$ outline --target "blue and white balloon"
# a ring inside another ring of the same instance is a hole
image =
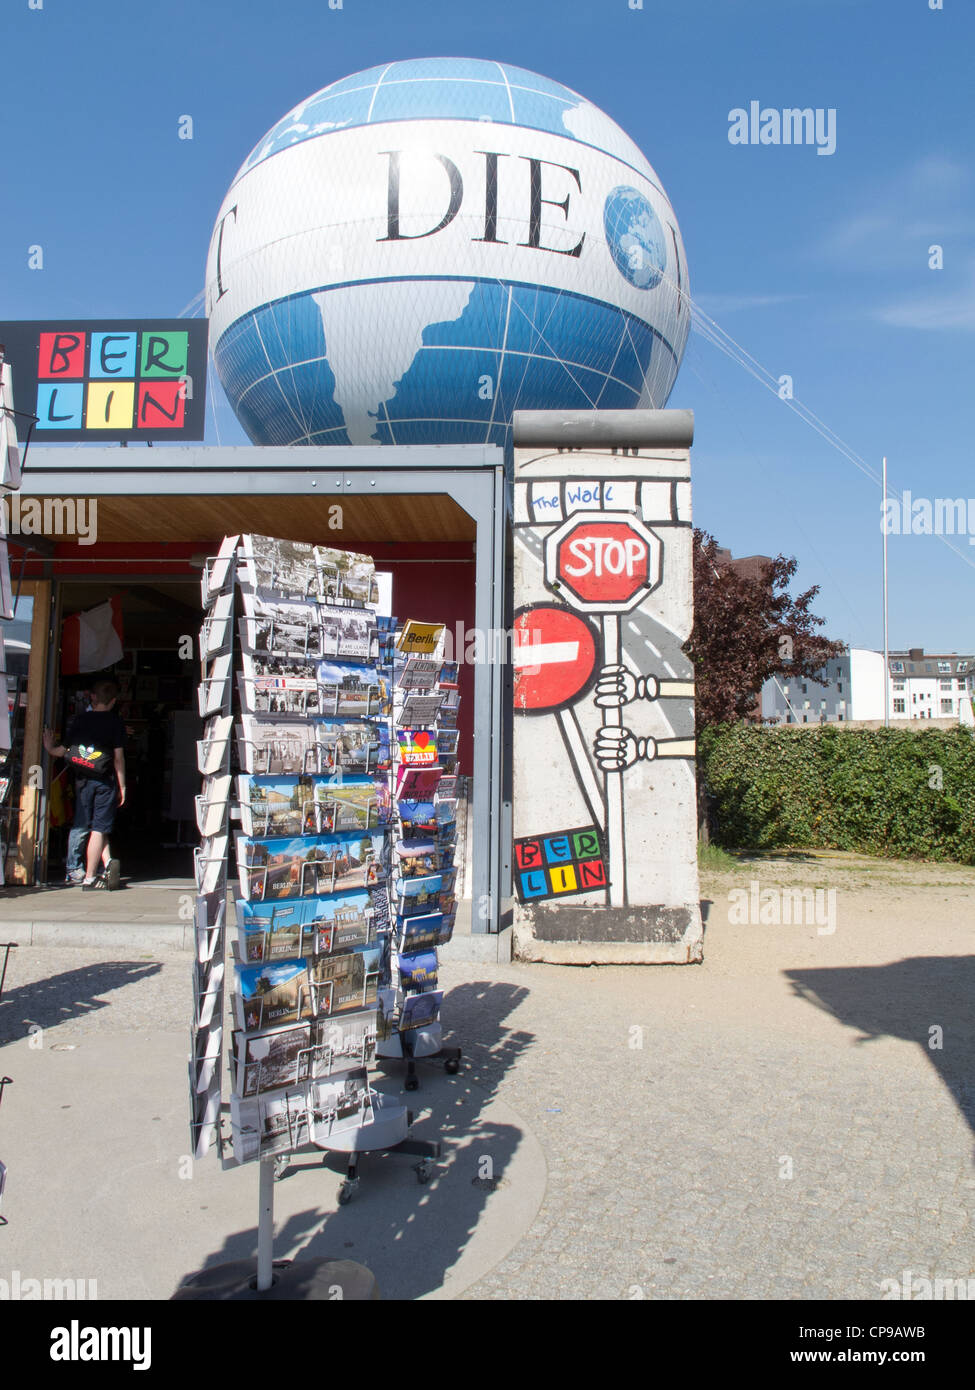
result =
[[[260,444],[508,443],[514,409],[663,407],[670,393],[690,330],[687,267],[677,220],[657,175],[634,143],[604,113],[567,87],[507,63],[438,58],[390,63],[334,82],[299,105],[261,140],[232,183],[216,221],[207,265],[207,305],[217,373],[251,440]]]

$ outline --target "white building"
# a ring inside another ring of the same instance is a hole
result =
[[[830,660],[821,671],[824,685],[810,678],[795,678],[783,673],[766,681],[762,691],[762,719],[788,724],[812,724],[884,719],[884,682],[883,653],[855,647]],[[975,656],[929,655],[921,649],[889,653],[889,696],[891,721],[950,718],[972,725],[972,700],[975,695]]]
[[[890,653],[891,719],[961,718],[966,723],[972,723],[971,704],[975,691],[975,656],[952,654],[926,654],[922,648]]]

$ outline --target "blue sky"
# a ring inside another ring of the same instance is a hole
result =
[[[798,584],[822,586],[817,605],[831,636],[865,647],[881,643],[880,458],[888,454],[891,489],[925,497],[975,497],[973,354],[975,311],[975,110],[970,96],[975,10],[969,0],[947,0],[938,12],[925,0],[647,0],[635,11],[628,0],[365,0],[280,0],[272,5],[223,0],[42,0],[5,1],[3,216],[0,220],[0,318],[177,315],[201,289],[214,214],[235,171],[262,134],[303,97],[352,71],[394,58],[443,54],[498,58],[544,73],[580,91],[614,118],[647,153],[681,220],[694,301],[774,377],[791,375],[796,398],[842,439],[872,477],[827,443],[785,403],[696,332],[668,404],[695,410],[694,480],[696,521],[737,554],[782,552],[799,558]],[[890,644],[962,651],[975,649],[975,544],[919,535],[890,537]],[[754,100],[768,107],[836,108],[837,149],[826,158],[810,147],[736,146],[728,143],[729,112]],[[210,442],[245,441],[216,385]],[[44,270],[27,269],[28,246],[44,246]],[[175,138],[182,114],[194,117],[193,141]],[[931,244],[943,245],[944,269],[928,268]]]

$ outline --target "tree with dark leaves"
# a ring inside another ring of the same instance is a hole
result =
[[[797,569],[797,561],[781,555],[757,568],[754,577],[748,577],[720,557],[717,541],[710,534],[695,528],[693,558],[694,626],[684,649],[695,666],[697,727],[760,717],[758,702],[763,683],[773,675],[816,680],[827,660],[843,652],[845,644],[822,637],[815,631],[825,623],[809,610],[820,586],[812,587],[793,598],[788,587]]]

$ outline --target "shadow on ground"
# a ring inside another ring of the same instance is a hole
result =
[[[416,1064],[422,1089],[412,1093],[402,1091],[403,1063],[385,1063],[376,1088],[401,1101],[419,1117],[412,1132],[415,1138],[442,1140],[443,1152],[439,1175],[422,1187],[411,1170],[417,1159],[393,1153],[363,1154],[359,1165],[360,1187],[351,1203],[325,1212],[313,1207],[294,1214],[275,1228],[275,1257],[298,1247],[294,1259],[342,1258],[362,1262],[376,1275],[383,1300],[412,1300],[439,1289],[471,1241],[493,1192],[505,1183],[505,1171],[524,1138],[521,1129],[493,1118],[488,1105],[502,1076],[534,1041],[533,1034],[504,1027],[504,1021],[527,994],[526,989],[503,983],[476,982],[451,988],[444,1008],[449,1017],[460,1021],[461,1034],[444,1038],[445,1045],[462,1046],[464,1056],[458,1076],[446,1076],[442,1063],[429,1059]],[[205,1263],[206,1270],[233,1260],[256,1259],[256,1227],[233,1233]],[[313,1184],[322,1162],[316,1150],[302,1150],[276,1187],[292,1183]],[[344,1172],[345,1156],[331,1155],[324,1160],[333,1171]],[[521,1229],[492,1230],[492,1237],[518,1239]],[[253,1164],[255,1216],[259,1173]],[[487,1250],[484,1273],[494,1262]],[[333,1177],[327,1187],[329,1205],[334,1187]]]
[[[100,997],[161,971],[162,967],[159,963],[123,962],[100,963],[75,969],[27,984],[14,987],[6,984],[0,1003],[0,1044],[23,1038],[33,1024],[45,1030],[110,1006],[112,1000]]]
[[[914,957],[880,966],[845,967],[784,971],[797,995],[834,1016],[841,1023],[859,1031],[852,1045],[863,1045],[885,1036],[916,1043],[947,1087],[967,1124],[975,1132],[975,1014],[971,1005],[975,994],[975,956]]]

